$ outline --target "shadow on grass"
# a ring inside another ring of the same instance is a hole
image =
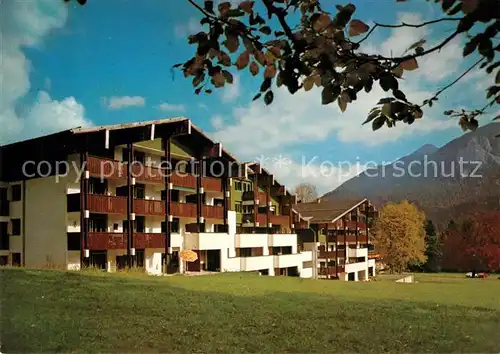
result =
[[[499,352],[500,346],[496,340],[500,323],[500,311],[482,308],[437,305],[433,303],[404,300],[377,299],[372,302],[345,297],[303,292],[274,292],[261,295],[240,295],[181,288],[164,279],[141,276],[114,276],[52,271],[2,270],[1,303],[2,352],[101,352],[105,351],[132,352],[158,351],[165,352],[428,352]],[[214,287],[227,285],[214,276],[211,281]],[[245,281],[235,275],[235,281]]]

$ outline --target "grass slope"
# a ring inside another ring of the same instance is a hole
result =
[[[195,277],[150,277],[139,275],[117,275],[19,269],[0,270],[1,284],[1,352],[95,352],[99,351],[146,352],[323,352],[500,352],[500,279],[470,279],[436,276],[417,276],[418,284],[403,284],[387,281],[364,283],[304,280],[284,277],[264,277],[236,274]]]

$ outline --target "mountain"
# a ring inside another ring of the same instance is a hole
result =
[[[442,224],[470,210],[485,209],[500,209],[500,139],[494,136],[500,134],[500,123],[491,123],[479,128],[474,132],[469,132],[457,138],[440,148],[429,144],[423,146],[413,153],[387,165],[380,165],[375,168],[367,170],[344,183],[336,189],[326,194],[321,198],[329,199],[367,197],[377,204],[382,204],[388,201],[410,200],[424,210],[429,217]]]

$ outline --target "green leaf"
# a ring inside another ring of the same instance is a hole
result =
[[[463,57],[465,57],[472,53],[476,50],[478,42],[474,39],[472,39],[464,45],[463,52]]]
[[[498,70],[495,78],[495,83],[498,85],[500,85],[500,70]]]
[[[386,120],[386,117],[384,116],[379,116],[373,121],[372,126],[372,130],[375,131],[381,128],[384,124]]]
[[[380,115],[381,111],[380,109],[375,109],[374,111],[369,114],[367,118],[362,124],[363,125],[367,124],[368,123],[378,116]]]
[[[254,101],[260,98],[262,94],[262,93],[259,92],[259,93],[254,96],[252,100]]]
[[[426,41],[425,39],[422,39],[417,42],[411,45],[407,50],[408,51],[414,49],[418,47],[421,47],[424,43],[425,45]]]
[[[493,120],[493,121],[498,120],[500,120],[500,115],[496,116]]]
[[[343,92],[338,98],[338,105],[341,111],[344,113],[347,107],[348,99],[348,95]]]
[[[271,90],[269,91],[265,94],[264,99],[266,105],[269,105],[273,102],[274,96],[273,92]]]
[[[262,83],[260,89],[261,92],[264,92],[268,90],[271,86],[272,80],[269,78],[265,78]]]

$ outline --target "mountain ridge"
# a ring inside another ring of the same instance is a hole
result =
[[[424,145],[412,153],[397,160],[390,164],[367,170],[345,182],[334,190],[322,195],[325,200],[331,199],[353,197],[365,197],[377,204],[383,204],[389,201],[398,201],[406,199],[415,203],[425,211],[429,217],[436,218],[438,222],[445,222],[447,218],[451,218],[464,212],[454,212],[455,208],[463,211],[468,204],[475,209],[481,208],[494,209],[500,204],[491,201],[500,200],[500,138],[495,138],[500,132],[500,123],[491,123],[479,128],[474,132],[469,132],[454,139],[439,148],[431,144]]]

